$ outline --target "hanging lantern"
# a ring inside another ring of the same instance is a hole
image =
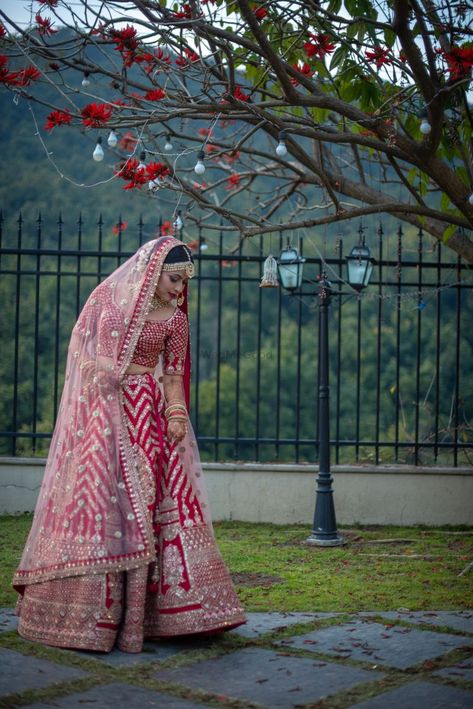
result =
[[[279,278],[283,287],[288,290],[294,290],[300,287],[302,282],[303,266],[305,259],[300,254],[297,248],[293,247],[288,244],[281,252],[278,261],[278,266]]]
[[[260,283],[260,287],[265,288],[274,288],[279,286],[278,275],[277,277],[278,264],[275,258],[270,254],[266,259],[263,266],[263,275]]]
[[[352,249],[347,259],[347,280],[351,287],[358,291],[360,291],[368,285],[373,269],[374,260],[371,256],[370,249],[366,246],[361,226],[360,228],[360,237],[359,244]]]

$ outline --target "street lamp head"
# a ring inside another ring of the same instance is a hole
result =
[[[371,256],[370,250],[366,245],[363,238],[360,235],[360,242],[357,246],[353,247],[347,259],[347,280],[351,287],[358,291],[362,290],[368,285],[373,269],[374,260]]]
[[[279,278],[282,285],[286,290],[294,291],[300,287],[302,283],[303,267],[305,260],[300,254],[297,248],[287,245],[281,252],[278,261],[278,266]]]

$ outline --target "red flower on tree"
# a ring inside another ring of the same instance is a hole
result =
[[[167,54],[165,54],[162,48],[158,47],[155,51],[154,53],[155,57],[158,61],[168,63],[166,64],[171,64],[171,57]]]
[[[170,171],[168,167],[162,163],[157,162],[153,162],[146,166],[146,174],[148,181],[150,181],[162,179],[168,175],[169,175]]]
[[[132,152],[135,148],[138,141],[131,131],[129,131],[123,135],[119,142],[119,148],[124,152]]]
[[[392,64],[393,62],[392,58],[390,58],[390,48],[382,48],[381,46],[377,46],[371,51],[366,51],[365,55],[367,59],[375,61],[377,68],[381,68],[385,64]]]
[[[144,166],[136,158],[131,158],[120,164],[118,170],[113,174],[128,182],[123,188],[126,189],[140,188],[150,181],[162,179],[169,174],[169,169],[165,164],[153,162],[148,165]]]
[[[221,156],[223,160],[227,163],[231,164],[240,158],[240,151],[232,151],[228,153],[225,153]]]
[[[116,45],[115,49],[122,53],[135,51],[138,47],[137,31],[132,25],[127,25],[124,29],[118,30],[113,28],[110,32],[110,36],[112,40]]]
[[[146,181],[146,171],[144,167],[140,167],[140,163],[136,158],[131,158],[120,164],[119,168],[113,173],[118,177],[128,182],[128,184],[124,185],[123,189],[131,189],[137,187],[141,187]]]
[[[5,37],[7,33],[6,34],[6,29],[3,24],[0,23],[0,38],[4,38]]]
[[[37,2],[41,5],[45,5],[52,8],[57,6],[58,2],[58,0],[37,0]]]
[[[254,14],[257,20],[261,21],[267,16],[268,12],[266,8],[264,7],[259,7],[254,10]]]
[[[335,50],[336,46],[331,40],[330,34],[320,34],[316,35],[309,32],[309,35],[312,41],[306,42],[303,46],[308,58],[317,57],[321,60],[323,60],[327,54],[331,53]]]
[[[173,228],[172,224],[170,220],[166,220],[166,221],[162,223],[160,230],[161,236],[168,236],[173,234]]]
[[[146,93],[144,97],[146,100],[153,101],[157,101],[163,99],[166,95],[162,88],[156,88],[151,90],[150,90]]]
[[[195,62],[200,60],[200,56],[195,52],[189,48],[185,48],[184,51],[185,56],[181,56],[176,59],[176,65],[182,68],[187,68],[190,62]]]
[[[49,18],[43,18],[40,14],[36,14],[35,19],[37,24],[37,28],[40,35],[45,36],[51,36],[58,31],[52,27],[52,20]]]
[[[192,9],[190,4],[186,3],[184,3],[181,8],[181,11],[175,12],[173,13],[173,17],[177,19],[192,19]]]
[[[12,72],[9,76],[5,82],[11,85],[20,86],[29,86],[31,82],[39,79],[41,75],[40,71],[32,66],[30,66],[17,72]]]
[[[63,111],[61,110],[54,110],[48,115],[47,120],[45,127],[46,130],[51,131],[54,127],[64,125],[68,125],[71,123],[72,117],[68,110]]]
[[[227,180],[227,184],[225,188],[226,190],[230,190],[235,189],[239,186],[241,178],[239,173],[234,173],[228,177]]]
[[[452,79],[456,80],[468,77],[473,66],[473,47],[452,47],[449,52],[443,52],[443,55],[446,62]]]
[[[239,86],[236,86],[233,93],[233,96],[237,99],[244,102],[249,102],[251,101],[250,96],[244,93]]]
[[[313,76],[315,72],[308,63],[304,62],[302,67],[297,64],[292,65],[294,69],[305,76],[309,78]],[[290,81],[295,86],[299,85],[300,82],[295,78],[291,78]]]
[[[91,103],[84,107],[81,112],[83,122],[87,127],[100,128],[111,118],[112,112],[112,108],[104,104]]]
[[[127,229],[128,223],[127,221],[118,221],[117,224],[112,227],[112,231],[115,235],[119,235],[122,232]]]

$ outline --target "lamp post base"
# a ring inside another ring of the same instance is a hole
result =
[[[306,540],[306,544],[315,545],[325,547],[329,547],[340,546],[345,543],[343,537],[337,536],[330,538],[325,538],[320,536],[313,532],[310,537]]]

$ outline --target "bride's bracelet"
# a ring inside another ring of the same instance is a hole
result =
[[[185,407],[185,406],[176,406],[172,407],[169,407],[165,410],[164,415],[166,419],[177,416],[182,416],[186,418],[187,416],[187,411]]]

